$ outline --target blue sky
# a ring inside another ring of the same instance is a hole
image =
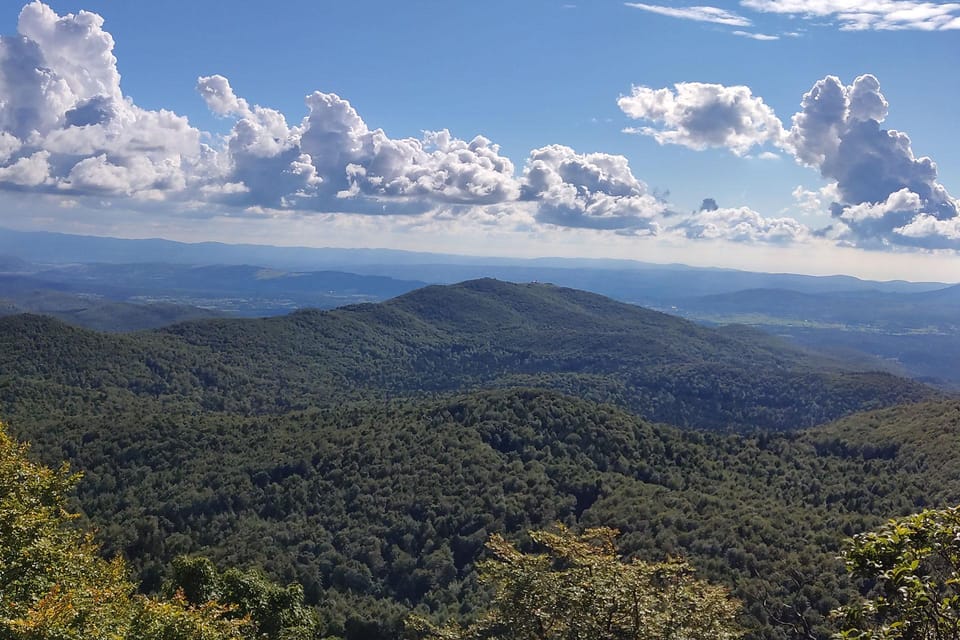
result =
[[[507,2],[230,2],[159,2],[91,1],[30,4],[18,27],[18,6],[0,14],[7,65],[0,72],[0,103],[37,110],[40,136],[0,108],[0,125],[15,141],[0,168],[1,225],[103,234],[341,246],[383,246],[465,253],[519,255],[604,255],[761,269],[960,280],[960,229],[955,198],[960,192],[960,153],[954,121],[960,99],[960,5],[906,0],[745,0],[739,3]],[[863,81],[856,93],[888,104],[832,125],[841,146],[824,156],[820,128],[790,129],[805,92],[832,75],[849,103],[857,76],[874,75],[880,86]],[[40,98],[27,70],[46,67],[70,91]],[[305,137],[305,95],[328,95]],[[907,133],[911,156],[887,148],[887,128]],[[138,133],[153,128],[148,163],[137,157]],[[40,45],[29,56],[10,43],[17,32]],[[112,35],[119,85],[104,55],[106,33]],[[83,10],[100,15],[102,25],[67,15]],[[162,109],[187,119],[172,126],[156,114]],[[721,129],[733,120],[743,123],[736,139]],[[425,140],[423,132],[447,129],[450,138]],[[924,155],[937,162],[937,176],[916,160]],[[198,90],[198,77],[219,78],[205,82],[206,102]],[[889,168],[882,185],[868,176]],[[705,197],[718,205],[698,212]],[[880,133],[860,126],[873,119]],[[469,146],[478,134],[490,143]],[[268,150],[261,141],[284,139]]]

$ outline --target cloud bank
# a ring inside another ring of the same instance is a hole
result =
[[[817,81],[801,100],[801,110],[792,117],[792,125],[788,131],[771,109],[747,87],[697,83],[679,83],[671,90],[634,87],[632,93],[619,99],[618,104],[626,116],[652,124],[624,131],[653,137],[659,144],[676,144],[699,150],[714,147],[724,147],[740,157],[767,144],[793,155],[798,162],[816,170],[829,182],[834,199],[829,208],[836,221],[835,235],[842,243],[869,248],[900,247],[935,248],[960,248],[956,235],[960,205],[939,182],[936,164],[928,157],[915,157],[907,133],[881,128],[890,107],[876,77],[868,74],[857,77],[849,87],[832,75]],[[784,226],[774,235],[779,238],[802,238],[800,227]],[[807,191],[801,207],[809,211],[818,207],[819,199]],[[687,229],[706,229],[710,227],[691,223]],[[756,236],[772,240],[770,234],[762,233]],[[707,221],[724,227],[723,221]]]
[[[227,79],[218,75],[199,78],[197,89],[211,110],[221,116],[237,118],[219,161],[222,183],[243,185],[245,190],[225,195],[224,201],[230,203],[339,212],[380,213],[414,213],[428,210],[435,204],[493,204],[516,199],[520,191],[511,161],[499,154],[498,146],[480,135],[468,142],[452,137],[449,131],[427,132],[422,139],[392,139],[381,129],[371,130],[350,103],[334,94],[315,92],[304,99],[309,114],[296,127],[290,127],[280,111],[249,104],[235,95]]]
[[[730,242],[788,244],[808,240],[812,234],[808,227],[790,217],[767,218],[747,207],[729,208],[720,208],[709,198],[694,216],[673,227],[671,231],[680,233],[689,239],[725,240]]]
[[[291,124],[279,110],[250,103],[235,92],[226,76],[200,76],[195,87],[211,112],[233,122],[228,134],[214,140],[171,111],[143,109],[122,93],[113,39],[100,16],[86,11],[61,16],[39,1],[21,9],[17,35],[0,37],[0,189],[51,193],[65,196],[132,199],[191,209],[193,215],[243,212],[352,213],[378,215],[417,215],[439,211],[432,219],[449,219],[461,214],[477,219],[502,220],[499,210],[483,215],[477,207],[534,208],[534,219],[546,225],[599,229],[656,230],[655,219],[665,208],[630,171],[625,157],[602,154],[580,154],[567,147],[554,146],[533,150],[520,176],[510,159],[500,154],[498,145],[480,134],[466,141],[445,130],[427,131],[419,138],[392,138],[381,129],[370,127],[348,101],[332,93],[314,92],[305,97],[306,116]]]
[[[521,168],[501,153],[497,144],[481,135],[462,140],[445,129],[424,132],[418,137],[396,138],[368,124],[350,102],[335,94],[316,91],[304,97],[305,116],[293,122],[276,109],[247,102],[221,74],[198,77],[196,90],[213,114],[230,122],[227,134],[215,137],[192,126],[187,118],[170,111],[144,109],[123,93],[111,36],[99,15],[85,11],[61,16],[37,0],[21,9],[16,35],[0,36],[0,191],[57,195],[64,202],[122,203],[129,209],[197,217],[351,215],[400,217],[410,230],[458,224],[519,229],[576,229],[629,235],[660,235],[680,239],[781,244],[807,242],[825,235],[789,217],[767,217],[746,207],[725,208],[708,198],[699,211],[679,215],[634,175],[625,156],[582,152],[559,144],[532,150]],[[830,241],[865,247],[960,248],[958,204],[938,181],[934,161],[914,156],[907,134],[880,128],[890,108],[875,77],[865,74],[847,86],[832,75],[817,82],[802,100],[788,130],[770,107],[748,87],[688,82],[661,89],[638,86],[617,101],[624,114],[640,123],[629,131],[693,149],[725,148],[739,156],[771,157],[771,147],[820,173],[832,185],[829,192],[797,192],[804,208],[828,208],[834,219]],[[704,6],[676,9],[633,3],[634,9],[742,27],[751,24],[738,15]]]

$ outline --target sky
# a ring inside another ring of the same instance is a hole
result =
[[[0,23],[0,227],[102,235],[308,246],[383,247],[476,255],[602,257],[818,274],[839,273],[886,279],[960,281],[960,153],[956,123],[960,96],[960,3],[901,0],[744,0],[726,3],[503,0],[484,2],[230,2],[91,0],[5,5]]]

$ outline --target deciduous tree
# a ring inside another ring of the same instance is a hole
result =
[[[960,507],[940,510],[927,510],[915,515],[891,521],[874,531],[857,535],[850,542],[844,553],[844,560],[849,571],[869,589],[867,596],[854,601],[836,611],[843,629],[837,637],[850,640],[960,640]]]
[[[481,563],[481,578],[493,586],[494,594],[489,612],[473,625],[463,628],[453,625],[438,629],[421,618],[410,619],[410,630],[443,640],[491,638],[515,640],[570,640],[588,638],[595,640],[724,640],[741,636],[734,619],[740,607],[724,589],[695,578],[691,566],[679,560],[650,563],[638,559],[624,560],[618,555],[615,542],[618,531],[606,528],[588,529],[580,536],[559,525],[554,531],[533,531],[529,536],[544,550],[539,553],[523,553],[499,535],[492,536],[487,545],[493,557]]]

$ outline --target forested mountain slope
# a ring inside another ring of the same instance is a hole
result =
[[[515,388],[421,401],[368,402],[253,417],[165,409],[155,400],[135,398],[126,403],[107,397],[55,411],[45,420],[18,417],[10,426],[21,437],[31,439],[45,460],[70,459],[84,474],[78,498],[109,550],[123,552],[141,572],[148,589],[162,581],[162,568],[178,553],[204,553],[225,566],[263,566],[276,580],[302,582],[310,600],[329,613],[333,632],[359,637],[397,637],[400,618],[414,605],[438,617],[469,616],[479,597],[473,567],[487,535],[500,531],[521,539],[523,531],[560,521],[571,525],[620,527],[624,549],[654,560],[673,553],[687,556],[705,577],[728,584],[745,603],[749,638],[805,637],[808,628],[824,639],[831,629],[824,616],[852,592],[837,557],[843,539],[893,516],[959,501],[960,403],[950,401],[864,414],[805,432],[740,435],[685,430],[647,423],[618,409],[541,390]]]
[[[52,465],[66,458],[85,474],[77,497],[109,551],[127,555],[148,589],[158,588],[173,557],[187,552],[211,555],[223,566],[263,566],[276,581],[299,581],[330,622],[329,632],[349,638],[398,638],[400,619],[414,606],[435,616],[470,616],[480,597],[473,568],[486,536],[496,531],[522,538],[523,531],[561,523],[620,527],[625,548],[655,559],[674,553],[687,555],[707,577],[727,583],[746,604],[751,638],[802,637],[807,624],[822,638],[830,630],[823,616],[850,592],[835,558],[843,537],[924,505],[960,498],[952,475],[929,476],[924,456],[893,427],[860,447],[859,417],[808,432],[791,431],[855,411],[935,396],[924,386],[883,373],[863,372],[740,326],[716,330],[588,293],[541,284],[517,285],[481,280],[415,291],[390,301],[260,320],[205,319],[151,332],[113,335],[78,329],[46,317],[24,315],[0,319],[0,415]],[[915,410],[940,421],[944,405],[922,404],[881,415],[895,422]],[[644,422],[638,415],[689,427],[685,430]],[[730,427],[751,435],[717,433]]]
[[[684,426],[711,428],[796,428],[821,423],[851,412],[932,397],[935,393],[923,385],[880,372],[856,370],[848,364],[804,351],[765,334],[741,328],[709,329],[681,319],[580,291],[539,284],[518,285],[480,279],[458,285],[427,287],[379,304],[358,305],[330,311],[301,311],[282,317],[254,320],[213,320],[185,323],[157,331],[115,337],[74,329],[48,319],[26,316],[0,319],[0,370],[12,386],[39,385],[50,399],[112,389],[119,394],[155,398],[173,406],[242,413],[272,413],[349,400],[392,397],[520,385],[553,388],[587,398],[611,402],[651,419]]]

